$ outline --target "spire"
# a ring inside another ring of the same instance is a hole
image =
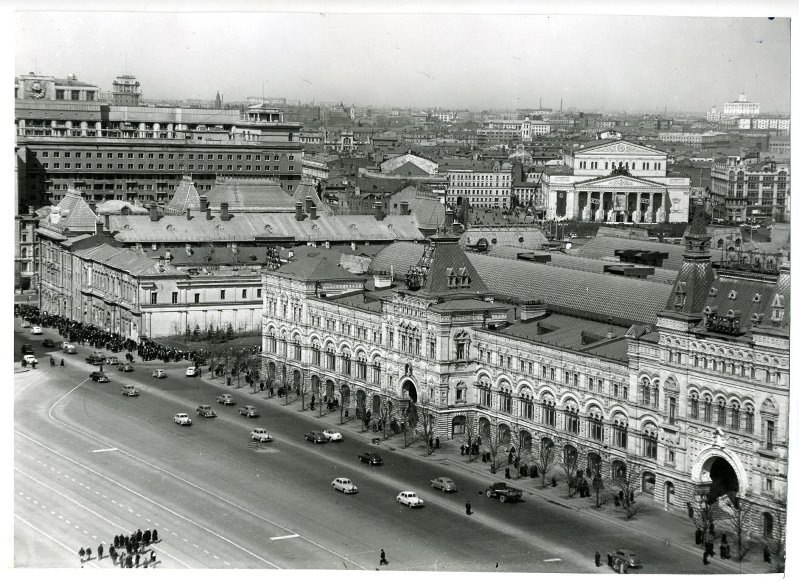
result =
[[[685,259],[710,259],[710,237],[707,231],[704,207],[699,207],[685,234],[685,243],[686,249],[684,255]]]

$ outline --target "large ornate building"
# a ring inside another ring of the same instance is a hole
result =
[[[766,536],[774,532],[775,520],[783,517],[787,470],[789,270],[787,256],[729,252],[725,263],[711,264],[704,214],[700,211],[688,234],[682,265],[670,292],[649,294],[650,300],[662,300],[656,322],[636,321],[638,311],[631,301],[625,317],[608,317],[605,309],[619,297],[608,295],[606,302],[584,300],[582,313],[554,298],[546,302],[523,297],[525,288],[504,296],[491,292],[486,281],[494,272],[483,257],[465,254],[452,237],[433,236],[410,263],[390,247],[382,251],[396,258],[389,270],[379,254],[373,264],[372,281],[346,271],[323,254],[264,274],[263,351],[267,373],[283,384],[341,400],[352,416],[405,420],[411,402],[433,415],[435,436],[465,441],[467,434],[481,434],[485,443],[495,437],[532,458],[542,446],[554,446],[559,455],[578,455],[582,466],[609,478],[635,465],[641,493],[650,494],[667,510],[685,510],[688,501],[742,498],[750,505],[749,525]],[[550,268],[548,276],[535,284],[564,289],[569,269]],[[646,293],[640,281],[618,281],[610,275],[594,275],[638,289],[632,294]]]
[[[547,168],[542,177],[543,196],[547,204],[546,218],[551,219],[573,219],[585,221],[638,223],[671,222],[688,222],[690,181],[688,177],[667,175],[667,153],[647,146],[622,140],[605,140],[592,145],[580,145],[564,154],[564,166]]]

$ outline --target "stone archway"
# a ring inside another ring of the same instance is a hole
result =
[[[667,506],[674,504],[675,494],[675,485],[671,482],[666,482],[665,487],[665,502]]]
[[[296,392],[300,387],[302,379],[301,378],[301,371],[294,369],[292,376],[292,385]],[[312,378],[312,384],[313,386],[314,380],[318,383],[319,380],[317,376],[313,375]]]
[[[725,495],[734,498],[747,489],[748,484],[746,472],[739,458],[734,454],[721,447],[711,446],[700,452],[696,458],[691,473],[692,479],[699,489],[707,495],[707,500],[710,504]]]
[[[366,394],[364,390],[358,389],[356,393],[356,417],[361,418],[366,408]]]
[[[489,439],[491,435],[491,426],[489,420],[484,417],[480,417],[478,424],[478,435],[482,438]]]
[[[656,483],[656,476],[653,472],[649,471],[644,471],[641,476],[641,492],[645,494],[653,496],[654,494]]]
[[[402,393],[404,397],[407,392],[407,396],[412,402],[416,403],[418,398],[416,387],[414,383],[411,379],[406,379],[402,385]]]
[[[332,380],[327,380],[325,383],[325,392],[324,394],[327,398],[329,400],[333,399],[334,395],[334,384]]]

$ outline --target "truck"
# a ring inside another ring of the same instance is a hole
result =
[[[495,482],[489,486],[485,493],[488,498],[498,498],[501,503],[521,501],[522,495],[522,491],[503,482]]]

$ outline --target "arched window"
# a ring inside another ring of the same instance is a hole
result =
[[[726,427],[726,402],[724,398],[719,398],[717,404],[717,423],[719,426]]]
[[[773,517],[769,512],[764,512],[762,516],[762,534],[765,539],[771,539],[773,535],[774,523]]]
[[[589,410],[587,419],[588,425],[589,437],[594,440],[600,442],[604,441],[604,433],[603,418],[601,412],[598,407],[594,406]]]
[[[344,348],[341,355],[342,363],[342,370],[341,370],[343,374],[349,376],[352,374],[351,355],[348,349]]]
[[[627,447],[627,435],[628,425],[627,418],[621,415],[614,416],[612,431],[612,444],[616,447],[626,449]]]
[[[639,397],[642,405],[650,405],[650,382],[648,378],[642,378],[639,384]]]
[[[465,332],[461,332],[455,336],[456,356],[456,360],[463,360],[468,359],[469,355],[469,336]]]
[[[693,419],[698,419],[699,415],[699,398],[698,393],[692,392],[690,395],[690,417]]]
[[[651,391],[651,403],[655,408],[659,408],[659,396],[660,392],[659,387],[659,380],[655,380],[652,384]]]
[[[268,332],[267,341],[267,351],[271,353],[277,353],[277,342],[276,338],[274,334],[274,329],[269,328]]]
[[[706,395],[704,399],[703,408],[703,418],[705,422],[712,422],[712,401],[710,396]]]
[[[366,371],[367,365],[367,360],[364,352],[360,351],[357,355],[356,368],[356,377],[361,380],[365,380],[367,375]]]
[[[478,389],[479,393],[479,404],[489,408],[492,407],[492,395],[490,383],[489,379],[485,376],[481,376],[477,381],[475,385]]]
[[[320,366],[321,364],[321,347],[318,341],[315,338],[312,343],[312,348],[311,346],[312,354],[312,361],[313,365]]]
[[[738,402],[734,401],[730,407],[730,429],[735,430],[740,430],[740,405]]]
[[[752,404],[747,404],[745,407],[745,431],[750,434],[754,432],[754,408]]]
[[[467,389],[466,385],[463,381],[459,381],[455,389],[455,399],[457,403],[466,402],[467,394]]]
[[[512,409],[512,404],[511,389],[508,383],[503,381],[499,386],[499,399],[500,411],[507,413],[511,413]]]
[[[295,335],[293,339],[293,359],[298,361],[302,359],[302,349],[299,336]]]
[[[329,370],[335,371],[336,367],[336,356],[333,345],[332,343],[329,343],[326,348],[326,368]]]
[[[381,381],[381,362],[379,357],[375,357],[372,364],[373,374],[373,384],[379,385]]]
[[[652,459],[657,459],[657,441],[658,437],[657,428],[652,424],[648,424],[644,429],[642,433],[643,447],[643,456]]]
[[[568,432],[574,434],[579,434],[579,423],[578,408],[576,402],[569,400],[564,407],[564,429]]]
[[[531,394],[526,391],[520,395],[519,400],[519,416],[526,419],[531,420],[533,419],[533,404]]]
[[[547,394],[543,397],[541,404],[541,415],[542,423],[551,427],[554,427],[556,423],[556,415],[554,398],[551,395]]]

